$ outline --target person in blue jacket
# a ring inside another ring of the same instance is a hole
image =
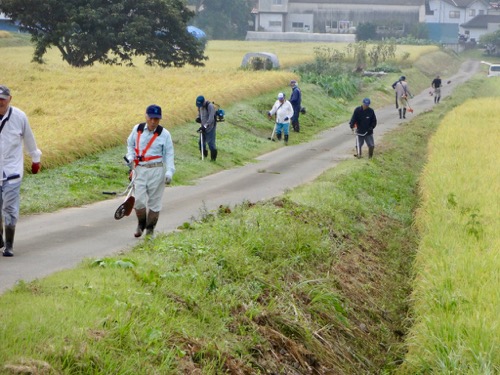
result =
[[[364,98],[362,101],[362,105],[355,108],[351,119],[349,123],[351,129],[356,132],[356,145],[357,153],[354,157],[361,158],[362,156],[362,147],[365,142],[367,143],[369,154],[369,158],[373,157],[374,150],[375,146],[374,142],[373,131],[377,124],[377,119],[374,111],[370,106],[371,102],[369,98]]]
[[[290,85],[292,89],[291,95],[289,101],[291,103],[294,113],[291,120],[292,127],[294,132],[300,132],[299,118],[301,107],[301,91],[299,88],[296,80],[291,80]]]

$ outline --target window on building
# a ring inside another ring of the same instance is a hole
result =
[[[476,10],[474,9],[469,9],[469,15],[470,17],[474,17],[476,14]]]
[[[450,11],[449,14],[449,18],[452,19],[456,19],[460,18],[460,11]]]
[[[304,27],[304,23],[302,22],[292,22],[292,28],[297,29],[303,29]]]
[[[269,26],[272,27],[280,27],[282,26],[282,22],[280,21],[269,21]]]

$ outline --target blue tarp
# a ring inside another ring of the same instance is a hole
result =
[[[202,30],[194,26],[187,26],[187,31],[192,34],[195,38],[199,39],[206,38],[206,33]]]

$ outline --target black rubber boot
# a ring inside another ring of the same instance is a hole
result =
[[[218,152],[218,150],[212,150],[211,153],[211,161],[215,162],[217,158]]]
[[[284,142],[286,146],[288,144],[289,136],[290,135],[286,134],[284,136]]]
[[[154,230],[156,226],[159,216],[159,212],[154,212],[156,211],[149,210],[147,218],[146,231],[146,236],[150,236],[154,234]]]
[[[293,121],[292,124],[293,131],[298,132],[300,132],[300,125],[298,121]]]
[[[370,160],[373,156],[374,151],[374,147],[370,147],[368,148],[369,154],[369,155]]]
[[[206,158],[208,157],[208,151],[209,150],[205,149],[203,151],[203,157]]]
[[[407,118],[405,117],[406,113],[406,108],[403,108],[403,119]]]
[[[282,135],[281,133],[277,134],[276,133],[277,140],[280,141],[281,141]]]
[[[14,255],[13,252],[13,247],[15,231],[15,226],[5,226],[5,248],[3,252],[3,256],[7,257],[11,257]]]
[[[146,227],[147,218],[146,217],[146,208],[142,208],[144,209],[136,209],[136,214],[138,221],[138,225],[134,234],[135,237],[137,238],[142,236],[143,232]]]
[[[402,109],[397,110],[399,111],[399,118],[402,119]]]

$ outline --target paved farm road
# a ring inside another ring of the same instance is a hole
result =
[[[352,158],[354,138],[346,123],[320,134],[317,139],[306,144],[284,147],[259,157],[256,162],[239,168],[225,171],[203,178],[194,186],[182,186],[168,187],[164,197],[164,205],[156,231],[172,231],[183,223],[199,217],[203,210],[212,210],[222,205],[233,205],[246,201],[256,201],[281,195],[285,190],[313,180],[326,170],[347,158]],[[53,213],[22,217],[17,226],[13,258],[0,257],[0,293],[12,288],[18,280],[30,281],[46,276],[57,271],[74,267],[84,258],[101,257],[130,249],[139,241],[132,236],[137,222],[133,215],[118,221],[113,218],[114,211],[121,202],[121,197],[103,202]],[[376,109],[379,124],[375,130],[376,143],[387,132],[397,127],[401,122],[393,105]],[[451,84],[443,84],[442,97],[447,97],[457,85],[463,82],[479,69],[479,62],[466,62],[455,76],[450,78]],[[433,107],[433,99],[426,90],[412,99],[412,105],[415,111],[414,116]]]

